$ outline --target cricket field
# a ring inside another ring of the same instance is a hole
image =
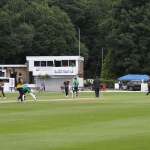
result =
[[[38,101],[34,102],[29,95],[27,96],[26,101],[22,103],[16,101],[17,94],[7,94],[7,99],[0,99],[0,149],[3,150],[149,150],[150,148],[150,95],[146,97],[145,93],[107,92],[102,93],[101,98],[94,98],[94,93],[81,93],[79,98],[65,97],[63,93],[37,93]]]

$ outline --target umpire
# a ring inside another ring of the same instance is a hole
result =
[[[93,85],[95,92],[95,96],[98,97],[99,97],[100,87],[100,81],[98,77],[97,76],[94,80]]]

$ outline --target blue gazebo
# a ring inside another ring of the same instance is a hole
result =
[[[145,75],[133,74],[130,74],[123,76],[117,79],[120,81],[146,81],[150,80],[150,77],[149,76],[144,74]]]

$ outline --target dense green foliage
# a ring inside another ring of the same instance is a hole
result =
[[[11,0],[5,5],[3,7],[0,12],[0,26],[1,30],[0,35],[0,41],[1,63],[19,63],[24,61],[26,55],[78,55],[78,41],[76,37],[76,33],[74,27],[69,18],[67,14],[58,7],[54,6],[49,7],[47,3],[30,2],[30,3],[24,0]],[[87,55],[87,50],[83,43],[81,46],[82,50],[82,55]],[[14,62],[9,58],[13,58]]]
[[[149,49],[150,43],[150,2],[146,0],[75,0],[0,0],[0,63],[25,63],[25,55],[78,55],[78,32],[80,27],[81,35],[81,55],[85,57],[85,77],[92,78],[101,73],[103,78],[108,79],[115,78],[121,75],[129,73],[146,73],[150,74],[150,53]],[[105,59],[103,66],[102,64],[102,47],[104,50],[104,55],[103,59]]]
[[[150,74],[150,49],[149,51],[150,43],[150,2],[147,0],[135,0],[137,1],[131,0],[122,0],[118,3],[117,3],[113,6],[112,13],[112,31],[108,38],[109,42],[109,49],[111,49],[111,55],[108,53],[111,57],[107,58],[107,61],[109,60],[111,66],[106,66],[107,70],[108,68],[109,67],[109,72],[112,72],[112,77],[115,72],[115,76],[116,76],[129,73],[146,73]],[[107,65],[107,62],[104,64]]]
[[[0,144],[2,150],[65,150],[101,150],[149,150],[150,146],[149,142],[150,136],[150,113],[149,96],[146,96],[142,93],[104,93],[100,99],[93,99],[94,95],[86,92],[79,95],[84,98],[89,97],[88,99],[68,100],[52,101],[60,98],[64,98],[64,95],[60,94],[45,93],[38,96],[39,101],[36,103],[32,102],[28,102],[29,96],[26,103],[17,103],[15,99],[17,95],[9,94],[7,100],[0,100]],[[10,103],[13,99],[15,102]],[[3,105],[2,102],[6,102]]]

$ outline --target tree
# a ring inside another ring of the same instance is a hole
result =
[[[113,69],[112,62],[116,61],[115,60],[113,57],[112,50],[110,49],[107,54],[105,58],[104,63],[102,65],[101,74],[101,78],[104,79],[114,79],[115,77],[113,73]]]
[[[85,58],[85,77],[90,77],[90,78],[94,76],[93,72],[100,72],[101,65],[95,65],[101,61],[97,59],[101,59],[101,48],[106,46],[105,38],[108,33],[108,29],[106,29],[107,25],[105,28],[104,26],[105,19],[109,17],[109,10],[111,9],[110,0],[104,0],[106,1],[100,0],[70,0],[49,0],[49,6],[54,6],[52,5],[58,6],[66,12],[69,16],[70,17],[72,22],[75,26],[77,28],[79,27],[81,31],[81,41],[85,44],[89,51],[88,52],[88,57]],[[107,30],[103,30],[104,28]],[[78,32],[78,30],[75,31]]]
[[[24,63],[26,55],[78,55],[78,40],[76,36],[76,32],[72,23],[70,19],[67,14],[56,6],[49,7],[46,1],[41,1],[33,0],[35,1],[23,0],[12,0],[7,2],[0,11],[0,25],[1,29],[0,34],[0,46],[1,44],[0,50],[1,58],[0,62],[7,63]],[[82,54],[87,56],[87,49],[84,44],[81,44],[82,48]],[[15,59],[9,59],[13,57]],[[5,53],[2,52],[5,51]]]
[[[120,2],[115,5],[112,11],[113,14],[112,23],[113,21],[112,32],[108,35],[107,40],[109,44],[109,46],[108,47],[112,49],[112,54],[113,54],[112,58],[115,59],[115,63],[111,58],[112,61],[111,64],[116,77],[124,74],[131,73],[150,73],[150,69],[147,68],[150,64],[147,59],[147,55],[149,55],[150,38],[150,20],[148,19],[150,15],[149,8],[150,10],[150,2],[146,0],[138,1],[121,0]]]

